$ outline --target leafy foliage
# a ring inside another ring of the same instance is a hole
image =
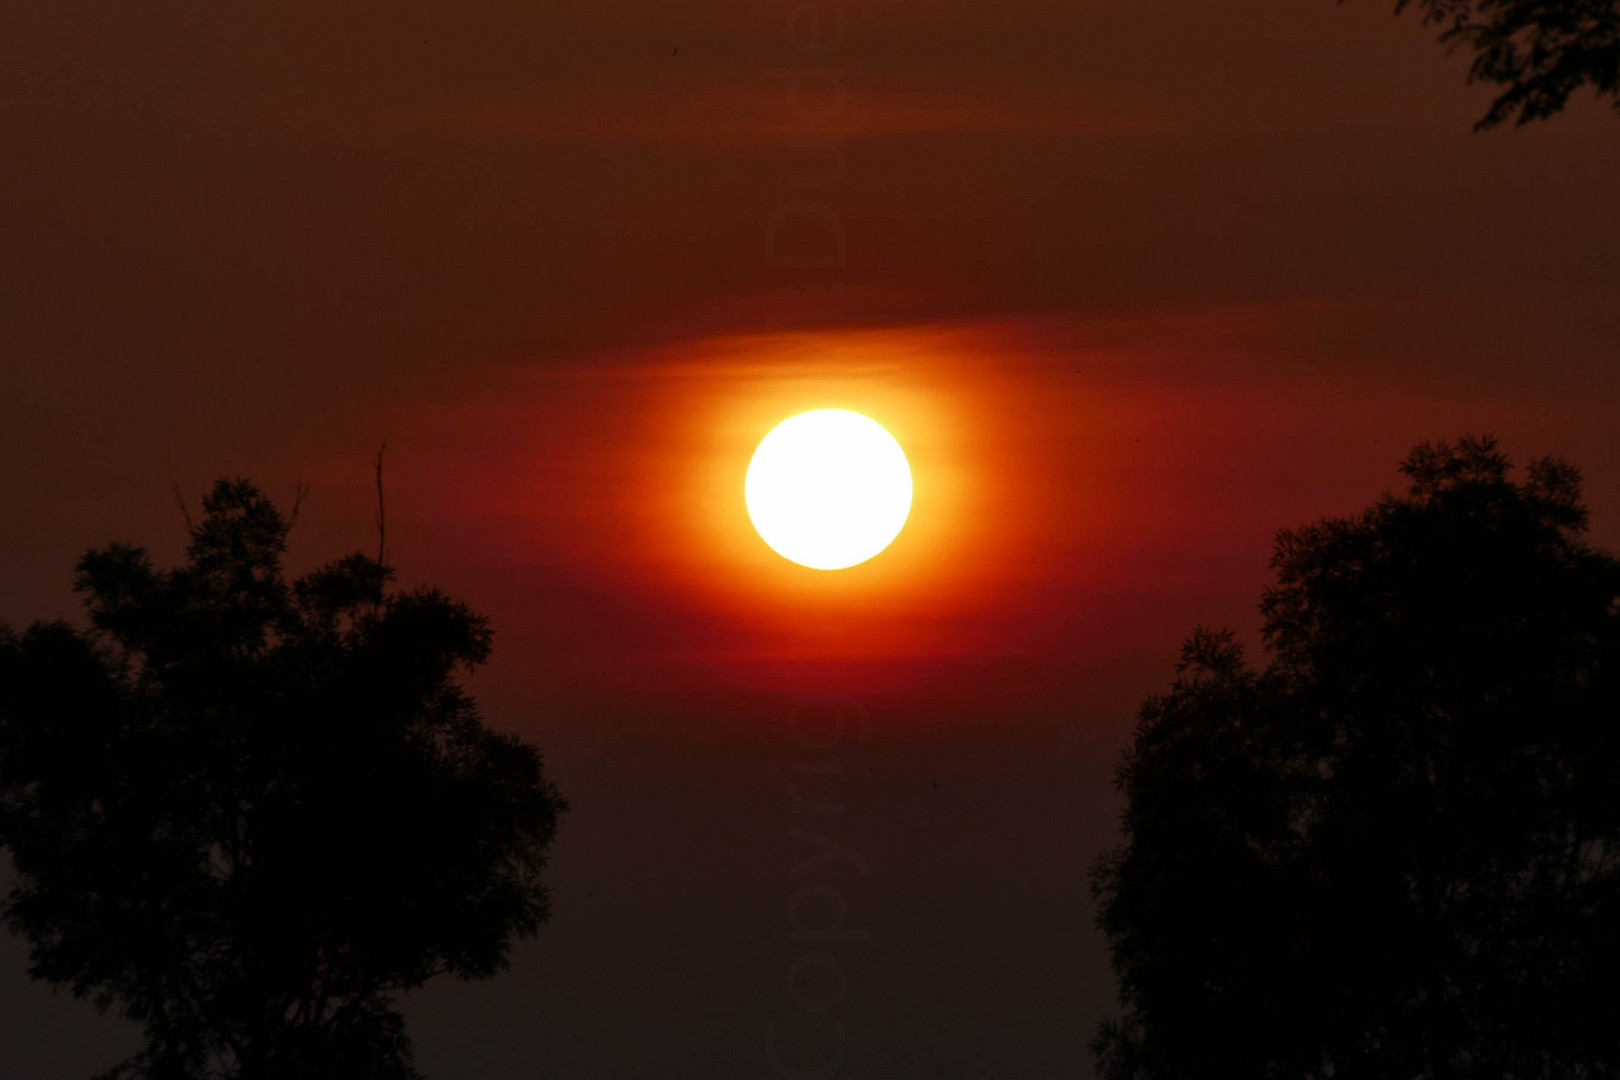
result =
[[[11,928],[31,943],[31,974],[122,1012],[145,1028],[145,1049],[106,1077],[394,1080],[417,1076],[394,996],[442,973],[484,979],[504,968],[512,939],[533,935],[549,914],[540,873],[564,803],[545,779],[534,747],[486,728],[455,675],[487,660],[491,636],[486,620],[435,590],[393,591],[393,569],[355,554],[289,584],[282,575],[288,523],[251,484],[237,479],[214,487],[182,567],[160,572],[141,549],[118,544],[83,556],[76,576],[93,629],[39,623],[20,634],[0,626],[0,834],[20,879],[2,909]]]
[[[1441,40],[1454,48],[1465,47],[1474,53],[1468,81],[1494,83],[1505,87],[1477,128],[1490,128],[1510,118],[1520,125],[1552,116],[1563,109],[1574,92],[1589,84],[1600,97],[1614,98],[1614,107],[1620,112],[1620,3],[1615,0],[1397,0],[1397,12],[1416,4],[1425,23],[1442,25]]]
[[[1123,845],[1094,864],[1093,882],[1127,1013],[1105,1024],[1093,1046],[1109,1080],[1240,1076],[1258,1078],[1593,1078],[1620,1075],[1620,564],[1588,544],[1577,471],[1556,459],[1539,461],[1515,484],[1506,457],[1488,439],[1418,447],[1402,466],[1411,486],[1350,519],[1330,519],[1279,535],[1261,608],[1270,663],[1251,669],[1231,633],[1198,630],[1188,642],[1171,692],[1147,701],[1117,777],[1126,799]]]

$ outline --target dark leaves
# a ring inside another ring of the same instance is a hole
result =
[[[10,849],[19,879],[3,910],[13,929],[29,938],[33,973],[143,1023],[149,1045],[110,1077],[412,1077],[409,1043],[391,997],[443,972],[480,979],[501,970],[513,939],[535,934],[549,910],[540,874],[564,803],[546,780],[534,747],[488,729],[454,677],[488,659],[491,633],[485,619],[435,590],[392,593],[393,569],[357,553],[288,584],[281,572],[288,523],[251,483],[223,481],[208,495],[184,565],[159,572],[139,548],[116,546],[85,555],[76,576],[95,630],[87,636],[55,623],[0,634],[0,838]]]
[[[1504,88],[1476,129],[1491,128],[1511,119],[1518,126],[1560,113],[1574,93],[1588,86],[1600,97],[1611,98],[1620,112],[1620,4],[1613,0],[1397,0],[1397,11],[1416,4],[1425,22],[1442,26],[1441,42],[1473,52],[1469,81],[1492,83]]]
[[[1402,466],[1409,488],[1348,519],[1329,519],[1279,534],[1261,610],[1271,663],[1250,670],[1230,635],[1198,630],[1186,645],[1170,694],[1148,700],[1121,767],[1125,844],[1096,863],[1093,880],[1128,1013],[1103,1029],[1096,1043],[1104,1075],[1126,1077],[1528,1077],[1611,1076],[1620,1068],[1620,963],[1620,609],[1620,561],[1587,545],[1577,470],[1556,458],[1536,462],[1519,483],[1492,439],[1418,446]]]

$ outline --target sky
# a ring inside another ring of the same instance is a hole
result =
[[[406,1000],[422,1068],[436,1078],[1090,1077],[1086,1040],[1115,999],[1085,869],[1117,836],[1113,769],[1141,700],[1168,685],[1181,639],[1197,625],[1232,626],[1258,652],[1256,603],[1276,530],[1361,507],[1399,482],[1395,466],[1416,441],[1494,432],[1517,461],[1560,453],[1584,468],[1597,542],[1620,545],[1619,332],[1620,122],[1586,96],[1548,124],[1473,134],[1491,98],[1414,18],[1373,0],[1095,0],[515,3],[5,3],[0,28],[0,620],[76,617],[71,565],[86,547],[128,539],[173,562],[184,549],[183,513],[217,476],[247,475],[284,503],[309,483],[288,562],[297,573],[376,542],[372,461],[384,441],[389,550],[405,584],[437,584],[493,619],[496,651],[471,683],[491,724],[533,738],[572,808],[553,852],[554,921],[491,983],[435,985]],[[741,488],[752,447],[781,418],[823,406],[870,414],[904,445],[917,482],[911,521],[887,552],[849,571],[814,572],[783,561],[751,532]],[[0,940],[0,1078],[69,1079],[112,1065],[135,1044],[132,1028],[25,980],[22,945]]]

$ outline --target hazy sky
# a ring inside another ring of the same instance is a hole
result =
[[[1116,828],[1111,772],[1139,700],[1167,684],[1181,637],[1199,622],[1253,631],[1274,530],[1368,503],[1415,440],[1494,431],[1518,458],[1561,452],[1584,467],[1599,540],[1620,544],[1620,364],[1620,121],[1587,98],[1547,125],[1471,135],[1490,98],[1415,20],[1372,0],[1197,0],[800,3],[298,3],[3,4],[0,28],[0,619],[72,616],[71,564],[84,547],[127,538],[173,560],[184,543],[176,484],[192,505],[215,476],[245,474],[286,500],[300,478],[314,489],[292,540],[296,570],[375,543],[370,458],[386,438],[390,546],[405,581],[437,583],[493,617],[496,656],[474,683],[492,723],[534,737],[573,806],[554,854],[555,921],[491,984],[433,987],[411,1003],[422,1066],[441,1079],[770,1077],[771,1031],[786,1064],[815,1062],[845,1038],[839,1077],[1089,1077],[1085,1042],[1113,995],[1084,873]],[[916,467],[917,501],[908,530],[872,564],[828,576],[785,564],[748,530],[740,484],[753,444],[787,414],[828,405],[868,412],[899,437]],[[0,1078],[82,1078],[118,1059],[131,1033],[25,981],[21,947],[0,943]],[[842,910],[851,936],[817,943],[790,934]],[[794,799],[842,804],[835,814],[794,813]]]

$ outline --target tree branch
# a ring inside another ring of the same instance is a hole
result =
[[[306,482],[299,480],[295,486],[295,497],[286,522],[284,533],[290,533],[297,523],[301,507],[309,495],[310,489]]]
[[[177,502],[184,518],[188,534],[188,537],[195,534],[195,528],[184,499],[180,486],[177,482],[174,487]]]
[[[377,561],[381,565],[386,565],[387,560],[385,507],[383,477],[383,458],[386,447],[385,439],[376,456],[374,464],[378,504],[376,518],[379,535],[379,545]]]

